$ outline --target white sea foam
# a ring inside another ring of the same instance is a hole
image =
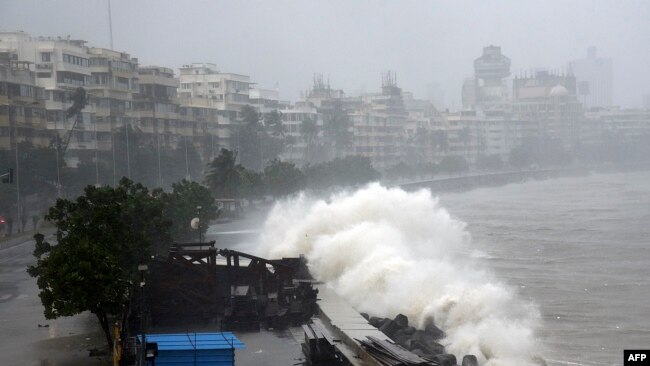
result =
[[[332,196],[328,201],[312,199],[303,195],[276,204],[265,223],[258,252],[263,256],[274,258],[303,254],[307,257],[311,273],[319,280],[326,282],[360,311],[383,317],[392,317],[399,313],[407,314],[412,324],[422,326],[428,317],[434,317],[436,324],[448,334],[442,343],[459,358],[466,354],[476,354],[480,363],[491,366],[527,364],[539,351],[534,332],[539,323],[539,314],[536,307],[519,299],[514,289],[503,284],[481,265],[480,259],[472,255],[471,238],[463,222],[453,218],[426,189],[411,194],[399,189],[388,189],[375,183],[355,192],[342,193]]]

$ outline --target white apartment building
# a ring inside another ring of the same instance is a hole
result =
[[[185,65],[180,68],[180,88],[177,94],[184,104],[192,105],[195,99],[204,99],[208,100],[207,104],[212,107],[229,112],[232,120],[235,120],[237,114],[243,106],[249,104],[249,92],[251,84],[249,76],[231,73],[225,73],[219,72],[215,64],[207,63],[196,63],[189,65]]]
[[[278,110],[281,106],[279,95],[279,91],[273,89],[251,88],[249,91],[249,104],[253,106],[257,111],[263,114],[269,113],[274,110]]]
[[[582,129],[581,134],[583,138],[582,140],[583,144],[601,143],[607,135],[613,136],[624,141],[643,141],[650,137],[650,110],[642,109],[621,109],[617,107],[585,112],[585,120],[582,125]]]
[[[43,88],[36,86],[35,74],[29,67],[29,62],[17,61],[17,55],[12,53],[0,52],[0,150],[9,150],[16,147],[17,142],[27,141],[36,146],[49,146],[51,135],[46,128],[46,115]]]
[[[132,118],[131,113],[134,96],[139,92],[138,75],[138,60],[125,53],[103,48],[88,48],[89,65],[91,76],[86,87],[92,103],[95,107],[96,138],[99,150],[107,151],[113,149],[113,131],[130,123],[137,127],[139,121]]]
[[[406,138],[405,133],[407,115],[402,97],[401,89],[396,86],[394,74],[387,73],[384,77],[382,93],[362,96],[362,106],[349,114],[352,123],[353,133],[353,154],[368,157],[375,168],[384,169],[396,164],[404,159]]]
[[[179,105],[176,99],[177,95],[178,81],[175,77],[172,69],[159,66],[147,66],[138,68],[138,78],[139,92],[134,97],[131,115],[148,138],[149,142],[157,145],[175,147],[179,143],[175,128],[178,123],[179,115]]]
[[[87,48],[84,41],[58,37],[32,37],[28,34],[23,32],[0,32],[0,52],[12,52],[18,55],[18,60],[30,62],[36,74],[36,85],[44,88],[45,106],[47,110],[47,127],[57,131],[63,141],[68,141],[67,135],[74,125],[74,121],[65,117],[65,110],[71,105],[70,97],[77,87],[87,87],[91,81],[91,73]],[[84,150],[95,148],[94,133],[94,109],[93,105],[88,105],[83,112],[81,121],[75,127],[74,134],[70,136],[69,154],[65,157],[73,167],[79,160],[79,154]]]
[[[300,167],[308,163],[314,163],[323,158],[323,151],[321,143],[323,134],[323,123],[322,116],[311,103],[305,101],[298,102],[293,106],[280,110],[282,118],[283,124],[286,128],[286,133],[289,142],[280,158],[282,160],[291,162]],[[315,129],[311,131],[303,130],[303,124],[308,121],[315,123]]]

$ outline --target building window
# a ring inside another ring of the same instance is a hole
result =
[[[115,78],[116,86],[120,88],[127,89],[129,88],[129,80],[126,78],[121,77],[117,77]]]
[[[67,54],[63,54],[63,60],[64,62],[84,67],[88,67],[88,59],[80,57]]]
[[[44,62],[50,62],[51,60],[51,52],[42,52],[41,55],[41,61]]]

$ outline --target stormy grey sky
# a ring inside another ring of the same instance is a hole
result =
[[[585,57],[587,46],[597,46],[599,56],[612,58],[614,66],[614,103],[627,107],[640,106],[643,94],[650,93],[650,1],[447,1],[269,1],[222,1],[112,0],[114,47],[139,58],[141,65],[154,64],[176,68],[180,65],[195,62],[214,62],[223,71],[247,74],[262,87],[272,88],[278,83],[282,99],[294,100],[311,85],[314,71],[328,75],[333,87],[342,88],[351,94],[362,91],[376,91],[380,86],[382,70],[396,70],[399,85],[419,97],[426,98],[426,84],[439,83],[444,90],[447,103],[451,108],[459,108],[462,80],[472,74],[472,62],[487,44],[500,45],[504,54],[511,58],[513,74],[520,70],[536,68],[564,69],[568,60]],[[58,35],[84,39],[94,46],[109,47],[107,0],[64,1],[0,0],[0,30],[24,30],[33,35]]]

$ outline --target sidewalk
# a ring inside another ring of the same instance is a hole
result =
[[[33,239],[34,235],[39,232],[43,234],[47,237],[51,236],[56,232],[55,228],[45,228],[41,227],[41,228],[18,234],[8,237],[0,238],[0,250],[12,247]]]

